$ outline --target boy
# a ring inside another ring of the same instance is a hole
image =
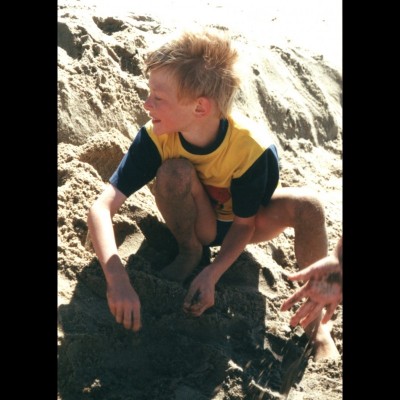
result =
[[[156,177],[152,190],[158,207],[169,229],[177,240],[179,253],[175,260],[161,272],[165,278],[182,282],[200,262],[203,246],[220,245],[220,251],[213,263],[205,267],[193,280],[184,301],[184,311],[194,316],[199,316],[214,303],[215,284],[241,253],[247,244],[271,240],[289,226],[295,229],[295,252],[300,269],[327,255],[327,240],[323,207],[318,200],[300,189],[288,188],[277,188],[279,176],[277,151],[266,132],[243,117],[233,117],[230,112],[234,96],[241,82],[234,68],[239,54],[231,46],[229,40],[215,33],[206,32],[202,34],[186,33],[147,55],[146,71],[149,75],[149,96],[143,105],[152,119],[140,129],[129,150],[112,176],[108,186],[91,207],[88,217],[88,224],[93,245],[104,272],[107,283],[107,297],[110,310],[117,322],[134,331],[141,329],[140,301],[119,258],[112,225],[112,218],[128,196]],[[315,344],[316,358],[333,356],[339,354],[329,333],[320,324]],[[319,324],[320,315],[314,324]]]

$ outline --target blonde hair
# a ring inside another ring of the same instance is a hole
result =
[[[148,54],[145,60],[146,68],[146,73],[163,67],[174,76],[178,85],[178,100],[190,100],[204,96],[212,99],[216,102],[222,116],[226,117],[230,112],[235,95],[240,83],[240,78],[235,66],[238,59],[238,51],[232,47],[230,39],[226,36],[206,29],[199,33],[191,32],[185,32],[179,37],[174,39]]]

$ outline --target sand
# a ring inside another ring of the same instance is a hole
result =
[[[108,308],[103,273],[87,238],[87,211],[102,190],[140,127],[148,119],[142,105],[147,93],[147,82],[143,72],[143,58],[146,51],[180,28],[190,25],[209,25],[231,31],[241,52],[246,80],[234,107],[261,123],[272,132],[280,154],[282,186],[305,186],[318,192],[324,202],[330,251],[342,233],[342,82],[340,48],[341,37],[331,25],[339,21],[340,10],[330,2],[330,8],[318,8],[316,1],[304,2],[303,9],[288,1],[293,8],[289,14],[283,8],[284,2],[271,2],[262,10],[250,1],[236,7],[225,1],[202,3],[175,1],[155,2],[133,6],[128,2],[99,2],[62,0],[58,4],[58,287],[58,398],[64,400],[91,399],[117,400],[174,399],[271,399],[286,398],[280,392],[288,370],[304,351],[307,340],[300,327],[293,331],[289,328],[290,312],[279,312],[280,305],[299,285],[285,279],[286,274],[297,270],[293,247],[294,232],[290,228],[271,242],[249,246],[216,285],[216,305],[199,318],[187,317],[181,309],[187,287],[158,278],[156,273],[176,256],[176,243],[164,224],[147,185],[129,198],[113,220],[119,251],[141,300],[143,329],[139,334],[127,331],[115,322]],[[342,360],[315,362],[310,357],[302,363],[291,385],[287,399],[337,400],[342,398]],[[342,356],[342,306],[339,306],[332,320],[332,335]],[[220,249],[213,246],[208,256],[212,260]],[[208,261],[205,254],[202,266]]]

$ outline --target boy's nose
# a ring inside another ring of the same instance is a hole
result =
[[[145,100],[144,104],[144,108],[147,110],[148,110],[153,107],[152,106],[152,105],[149,97]]]

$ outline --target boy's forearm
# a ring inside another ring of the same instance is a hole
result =
[[[221,246],[219,254],[216,257],[213,263],[209,267],[212,272],[215,283],[219,280],[223,273],[227,271],[231,265],[235,262],[246,246],[250,241],[255,229],[253,225],[245,225],[233,223],[228,232]]]
[[[99,261],[101,265],[107,282],[110,283],[114,280],[129,277],[118,254],[111,217],[110,213],[106,210],[99,208],[92,208],[89,213],[88,218],[88,226],[92,243]]]

